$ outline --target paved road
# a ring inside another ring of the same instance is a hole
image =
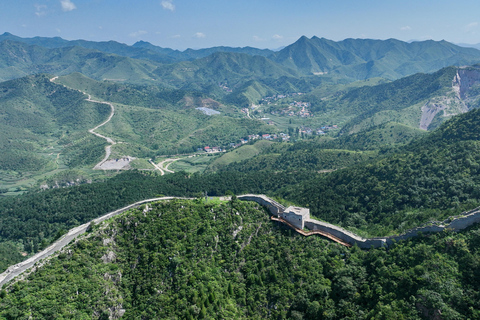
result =
[[[163,176],[165,174],[161,167],[156,164],[155,163],[152,159],[147,160],[158,170],[160,171],[161,176]]]
[[[178,158],[174,159],[167,159],[159,163],[159,166],[165,171],[172,173],[174,173],[174,171],[169,169],[168,168],[169,165],[175,161],[181,160],[181,158]]]
[[[188,198],[172,197],[161,197],[159,198],[154,198],[140,201],[120,209],[114,211],[80,226],[73,228],[65,235],[44,250],[26,260],[15,265],[10,266],[7,270],[0,275],[0,288],[7,283],[30,268],[36,263],[43,259],[44,259],[58,251],[73,240],[85,232],[87,228],[92,221],[96,224],[98,224],[129,209],[133,208],[145,203],[163,200],[182,199],[186,199]]]

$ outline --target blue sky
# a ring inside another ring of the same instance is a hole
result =
[[[292,43],[303,35],[323,37],[338,41],[346,38],[397,39],[406,41],[431,39],[474,44],[480,43],[480,0],[449,1],[439,0],[300,0],[292,1],[274,0],[1,0],[0,5],[0,33],[9,32],[22,37],[44,36],[48,37],[59,36],[68,40],[81,39],[97,41],[113,40],[129,44],[142,40],[161,46],[184,50],[188,48],[203,48],[222,45],[240,47],[247,46],[275,49]]]

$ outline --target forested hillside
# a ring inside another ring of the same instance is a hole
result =
[[[160,194],[195,197],[205,191],[212,196],[233,193],[263,193],[282,198],[298,205],[309,207],[313,216],[365,235],[385,235],[398,233],[433,220],[443,220],[480,205],[480,193],[478,177],[480,146],[473,131],[480,115],[480,111],[475,110],[461,116],[462,122],[473,126],[454,126],[456,118],[446,123],[438,131],[447,141],[437,142],[439,134],[433,133],[396,151],[390,150],[383,155],[372,152],[324,149],[321,143],[313,142],[290,145],[272,145],[249,159],[217,168],[218,173],[196,174],[177,173],[163,177],[135,172],[124,173],[105,182],[29,194],[21,197],[1,199],[0,211],[4,213],[0,236],[6,247],[9,241],[20,244],[25,251],[33,253],[51,241],[60,232],[127,204]],[[459,136],[449,143],[447,136]],[[12,261],[18,261],[18,257],[12,257]]]
[[[480,205],[480,65],[456,67],[480,62],[480,50],[461,48],[444,41],[413,42],[349,39],[340,42],[305,37],[277,52],[252,48],[219,47],[181,51],[163,48],[141,41],[133,46],[112,42],[69,41],[59,38],[19,38],[7,33],[0,37],[0,79],[17,78],[0,84],[0,272],[42,250],[70,229],[131,203],[161,195],[193,198],[143,206],[98,226],[92,225],[88,233],[22,281],[0,289],[0,319],[72,318],[77,319],[157,318],[206,319],[480,319],[480,258],[478,225],[458,233],[445,232],[396,243],[386,249],[345,248],[320,237],[303,237],[272,220],[260,205],[237,200],[221,201],[211,197],[251,193],[266,194],[282,204],[309,207],[312,217],[337,225],[364,236],[383,236],[402,233],[411,228],[448,220]],[[106,154],[106,139],[111,145],[110,161],[131,158],[125,167],[109,171],[92,170]],[[223,148],[229,152],[205,153],[206,146]],[[104,138],[88,133],[93,127]]]
[[[348,227],[362,229],[373,235],[383,235],[392,231],[399,232],[428,221],[441,221],[451,216],[480,205],[480,193],[477,168],[479,168],[479,142],[475,124],[480,120],[480,110],[473,110],[447,122],[436,131],[381,159],[334,172],[327,176],[317,177],[293,187],[287,186],[280,192],[284,197],[303,205],[308,205],[319,218]]]
[[[281,186],[288,184],[295,184],[310,177],[308,172],[301,174],[289,172],[279,172],[273,175],[271,171],[242,173],[238,172],[225,172],[217,174],[204,175],[196,174],[191,175],[181,172],[165,176],[159,176],[153,172],[128,171],[111,178],[106,181],[66,188],[48,190],[40,192],[34,192],[20,196],[0,198],[0,250],[7,252],[0,261],[0,270],[5,270],[9,265],[25,259],[19,252],[32,254],[43,248],[71,228],[87,222],[92,219],[137,201],[161,195],[166,195],[186,197],[200,197],[205,191],[211,196],[225,195],[228,191],[235,194],[250,193],[266,193],[271,194]]]
[[[380,77],[392,80],[418,73],[429,73],[445,67],[455,65],[459,66],[478,63],[480,51],[472,48],[459,47],[446,41],[417,41],[409,43],[393,39],[382,40],[362,39],[346,39],[338,42],[315,36],[311,38],[303,36],[294,43],[272,55],[273,60],[287,67],[298,70],[307,74],[337,74],[359,80],[376,77]]]
[[[42,171],[46,165],[54,166],[55,159],[46,154],[52,152],[44,149],[62,147],[68,144],[74,144],[89,135],[87,130],[107,117],[110,109],[103,105],[92,103],[85,101],[86,96],[78,91],[68,89],[60,85],[52,83],[46,75],[26,77],[6,82],[0,83],[0,130],[2,134],[0,138],[0,170],[11,170],[26,173],[30,171]],[[70,159],[76,155],[71,154]],[[51,170],[56,168],[51,166]]]
[[[268,219],[268,214],[256,204],[235,201],[219,204],[197,201],[174,201],[136,209],[100,226],[95,226],[85,239],[75,242],[23,280],[0,292],[0,316],[8,319],[47,318],[53,317],[107,319],[132,318],[136,317],[202,319],[210,318],[247,319],[257,318],[268,319],[341,319],[350,318],[361,319],[384,318],[430,319],[441,315],[443,319],[478,318],[480,288],[476,279],[480,271],[479,232],[476,228],[457,234],[446,233],[423,237],[396,244],[387,251],[382,249],[363,251],[356,248],[349,249],[318,237],[303,237]]]

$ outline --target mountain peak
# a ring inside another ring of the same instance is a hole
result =
[[[297,41],[298,42],[305,42],[310,40],[309,38],[304,35],[300,37]]]
[[[153,45],[151,43],[146,41],[140,40],[133,44],[134,48],[136,46]]]

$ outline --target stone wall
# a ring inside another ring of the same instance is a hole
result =
[[[300,229],[304,229],[305,225],[304,225],[307,220],[310,219],[310,214],[309,209],[305,208],[295,207],[291,206],[287,208],[281,214],[282,218],[289,222],[296,227]]]
[[[237,197],[238,199],[248,201],[252,201],[256,202],[265,207],[274,215],[278,217],[282,213],[285,211],[285,207],[272,199],[264,195],[246,194],[247,195],[242,195]]]
[[[324,222],[308,218],[303,219],[302,224],[310,230],[318,230],[329,233],[345,242],[359,247],[364,249],[386,247],[397,241],[403,240],[417,236],[421,233],[428,233],[439,232],[447,229],[457,231],[464,229],[476,223],[480,223],[480,207],[471,211],[464,213],[450,221],[445,221],[441,223],[415,228],[408,231],[404,234],[386,237],[368,238],[364,238],[359,236],[340,227]],[[283,217],[286,208],[264,195],[250,195],[237,196],[240,200],[254,201],[268,208],[271,213],[278,217]]]

